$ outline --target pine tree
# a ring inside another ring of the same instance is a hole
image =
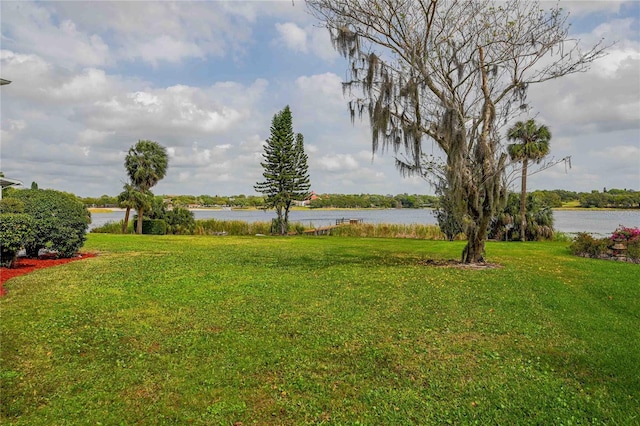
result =
[[[287,233],[288,227],[288,214],[293,201],[303,200],[309,195],[308,191],[310,187],[307,160],[307,156],[304,151],[303,135],[299,133],[294,137],[291,112],[288,105],[283,110],[277,113],[272,120],[270,138],[266,140],[265,150],[263,154],[264,162],[260,162],[264,170],[263,175],[265,180],[254,185],[255,190],[266,195],[265,208],[275,208],[277,217],[274,221],[273,231],[283,235]]]

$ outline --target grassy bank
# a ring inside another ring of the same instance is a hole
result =
[[[90,234],[85,249],[100,252],[100,256],[16,278],[5,284],[10,293],[0,301],[2,424],[235,424],[448,424],[637,424],[640,420],[640,290],[637,265],[570,257],[564,243],[487,243],[489,260],[503,266],[495,269],[473,270],[429,266],[425,259],[458,258],[464,242],[378,239],[172,236],[162,237]]]
[[[115,211],[117,211],[120,209],[106,208],[98,208],[92,207],[94,208],[88,208],[88,211],[91,213],[111,213]]]

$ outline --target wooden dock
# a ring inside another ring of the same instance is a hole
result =
[[[304,231],[304,234],[309,235],[330,235],[332,230],[341,226],[356,224],[363,223],[363,219],[353,219],[341,218],[335,220],[335,225],[317,228],[310,230]]]
[[[336,219],[336,225],[350,224],[355,224],[362,223],[363,221],[363,219],[352,219],[342,218],[340,219]]]
[[[341,225],[336,225],[338,226],[330,226],[308,230],[304,231],[304,234],[309,235],[316,235],[314,236],[321,235],[330,235],[332,229],[336,228]]]

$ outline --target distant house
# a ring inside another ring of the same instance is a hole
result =
[[[311,191],[310,195],[308,197],[301,201],[294,201],[294,205],[297,206],[301,207],[308,206],[312,200],[318,199],[319,198],[314,191]]]

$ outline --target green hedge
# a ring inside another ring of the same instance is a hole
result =
[[[45,248],[57,252],[60,257],[73,257],[84,243],[88,226],[91,221],[90,213],[80,199],[71,194],[53,190],[40,190],[32,189],[12,192],[11,197],[18,200],[24,204],[24,212],[32,217],[34,222],[33,238],[28,241],[25,246],[28,257],[37,257],[40,250]]]
[[[15,259],[18,251],[26,245],[32,237],[33,233],[34,222],[31,216],[27,214],[6,213],[0,215],[0,241],[1,251],[0,261],[3,266],[11,267]]]
[[[164,220],[160,219],[143,219],[142,224],[142,233],[152,235],[163,235],[167,234],[167,224]]]

